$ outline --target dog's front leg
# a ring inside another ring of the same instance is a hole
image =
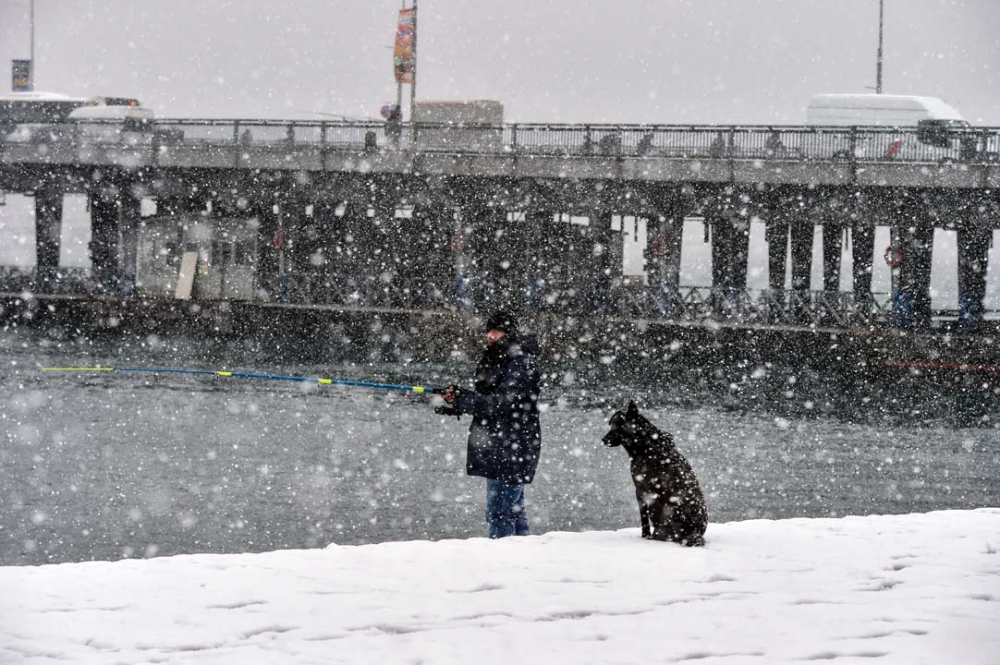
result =
[[[639,506],[641,526],[641,537],[647,539],[651,537],[649,514],[649,508],[645,501],[640,501]]]

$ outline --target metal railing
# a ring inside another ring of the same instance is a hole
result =
[[[257,302],[284,302],[298,305],[367,307],[405,310],[424,309],[487,310],[495,299],[518,301],[525,311],[578,316],[610,315],[623,318],[699,324],[812,326],[838,329],[867,328],[873,326],[890,327],[900,323],[890,294],[792,290],[761,290],[691,286],[664,288],[651,285],[614,285],[600,293],[590,289],[550,288],[534,294],[516,294],[495,289],[488,279],[473,280],[473,285],[445,275],[436,280],[417,277],[395,279],[389,289],[379,280],[356,275],[352,277],[305,274],[289,278],[287,290],[281,294],[258,291]],[[63,268],[41,271],[28,267],[0,267],[0,291],[30,300],[35,294],[89,297],[97,295],[170,301],[166,294],[153,294],[128,279],[117,280],[110,287],[108,280],[96,280],[87,268]],[[935,310],[931,314],[936,321],[959,320],[958,310]],[[1000,313],[992,311],[984,313],[989,320]]]
[[[364,152],[396,151],[580,157],[776,161],[886,161],[928,163],[1000,163],[1000,128],[964,128],[932,136],[917,128],[770,126],[552,124],[526,123],[499,125],[429,123],[390,125],[382,121],[161,120],[140,126],[123,126],[120,121],[90,121],[21,125],[0,132],[0,148],[11,145],[71,144],[77,147],[94,145],[146,147],[164,149],[175,147],[273,151],[303,149]]]

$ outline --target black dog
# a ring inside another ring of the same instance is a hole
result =
[[[631,458],[631,473],[635,485],[640,514],[643,538],[674,541],[689,546],[703,546],[708,517],[704,497],[694,472],[685,458],[676,448],[670,435],[659,430],[640,414],[634,402],[630,401],[626,410],[614,413],[609,422],[611,429],[602,439],[606,446],[623,446]]]

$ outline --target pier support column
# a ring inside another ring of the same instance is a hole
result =
[[[958,277],[960,314],[959,325],[963,331],[973,332],[978,329],[983,320],[988,254],[992,231],[991,226],[976,216],[963,220],[957,231],[958,251]]]
[[[142,225],[141,208],[141,200],[126,191],[122,191],[120,198],[119,208],[120,212],[121,249],[120,294],[125,295],[134,295],[137,284],[138,274],[138,269],[137,265],[139,233]]]
[[[284,247],[281,267],[289,286],[294,292],[294,299],[304,298],[308,300],[312,289],[312,272],[308,257],[312,250],[316,233],[313,227],[315,220],[308,213],[306,200],[300,192],[292,192],[282,201],[280,211],[282,228],[284,232]],[[290,292],[286,297],[292,297]]]
[[[705,220],[711,222],[712,234],[713,285],[716,294],[724,299],[721,302],[717,301],[715,306],[720,307],[726,302],[730,307],[737,306],[746,288],[747,266],[749,242],[749,223],[730,214],[716,214]]]
[[[369,205],[366,200],[354,199],[346,204],[342,218],[344,239],[340,265],[341,283],[347,304],[362,305],[369,301],[369,284],[377,282],[375,259],[376,244],[372,234],[373,224],[368,215]]]
[[[788,249],[789,224],[787,219],[775,212],[772,217],[766,221],[765,236],[768,247],[768,253],[769,289],[773,291],[776,296],[783,296],[785,284]]]
[[[279,277],[279,249],[274,245],[279,244],[275,240],[280,229],[280,221],[277,200],[270,198],[260,202],[255,212],[258,221],[257,240],[257,267],[255,277],[255,291],[259,294],[266,294],[269,300],[277,298],[276,282]]]
[[[336,215],[338,205],[337,201],[314,202],[311,223],[305,228],[300,241],[300,255],[305,262],[310,284],[309,295],[314,303],[330,304],[342,302],[342,290],[341,277],[343,230],[342,220]]]
[[[920,329],[929,328],[931,321],[930,282],[934,228],[921,225],[903,230],[902,249],[903,260],[900,270],[900,315],[910,319],[898,321],[904,325],[908,322],[914,327]]]
[[[649,285],[662,314],[669,317],[676,313],[679,303],[680,271],[682,255],[684,215],[680,209],[668,208],[647,218],[647,231],[646,268]]]
[[[454,255],[450,248],[450,243],[453,220],[441,206],[429,205],[418,205],[413,208],[412,218],[401,220],[407,242],[400,247],[399,262],[400,275],[405,286],[408,304],[412,307],[439,307],[443,305],[442,299],[454,283],[453,264]]]
[[[864,316],[870,315],[872,295],[871,291],[874,245],[874,227],[868,220],[854,219],[851,226],[852,259],[853,259],[852,271],[854,299],[859,312]]]
[[[525,216],[526,251],[525,255],[526,263],[526,308],[531,311],[543,310],[547,304],[546,300],[551,288],[550,273],[552,258],[551,246],[554,229],[554,213],[550,210],[532,208],[526,211]]]
[[[468,248],[472,275],[471,282],[474,306],[477,312],[484,315],[499,307],[508,305],[503,272],[501,264],[508,254],[509,237],[505,237],[506,211],[500,208],[484,205],[471,205],[464,208],[463,215],[468,237]]]
[[[116,192],[102,190],[93,192],[89,196],[89,204],[91,219],[91,240],[89,246],[93,278],[99,290],[106,291],[118,291],[119,260],[119,204]]]
[[[56,279],[60,260],[63,202],[63,191],[57,187],[50,184],[37,188],[34,195],[37,278],[46,290],[51,287]]]
[[[406,287],[401,276],[399,259],[400,247],[405,241],[402,235],[402,220],[397,218],[398,200],[393,196],[387,195],[374,200],[371,232],[374,245],[373,252],[368,258],[367,272],[370,286],[368,303],[383,306],[404,306],[406,298]]]
[[[623,263],[623,229],[615,231],[612,226],[612,213],[602,212],[590,216],[589,226],[582,236],[578,256],[581,279],[577,282],[581,291],[578,298],[581,309],[589,305],[603,312],[609,307],[613,284],[621,282]]]
[[[903,327],[927,328],[930,324],[930,281],[931,259],[934,229],[924,211],[925,206],[924,202],[911,196],[899,202],[894,223],[901,255],[901,264],[898,270],[898,286],[895,293],[894,309],[896,326]]]
[[[801,213],[793,219],[790,226],[791,242],[791,264],[792,290],[807,293],[810,287],[810,281],[812,266],[812,253],[814,233],[814,225],[807,215]]]
[[[840,291],[840,275],[843,246],[843,226],[828,219],[822,225],[823,275],[823,287],[825,292],[836,293]]]

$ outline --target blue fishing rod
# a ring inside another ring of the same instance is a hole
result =
[[[115,367],[40,367],[41,371],[47,372],[106,373],[139,373],[196,375],[217,377],[300,382],[301,383],[313,383],[321,385],[338,385],[400,391],[422,394],[443,393],[444,389],[427,386],[414,386],[317,377],[309,377],[263,373],[167,368]]]

